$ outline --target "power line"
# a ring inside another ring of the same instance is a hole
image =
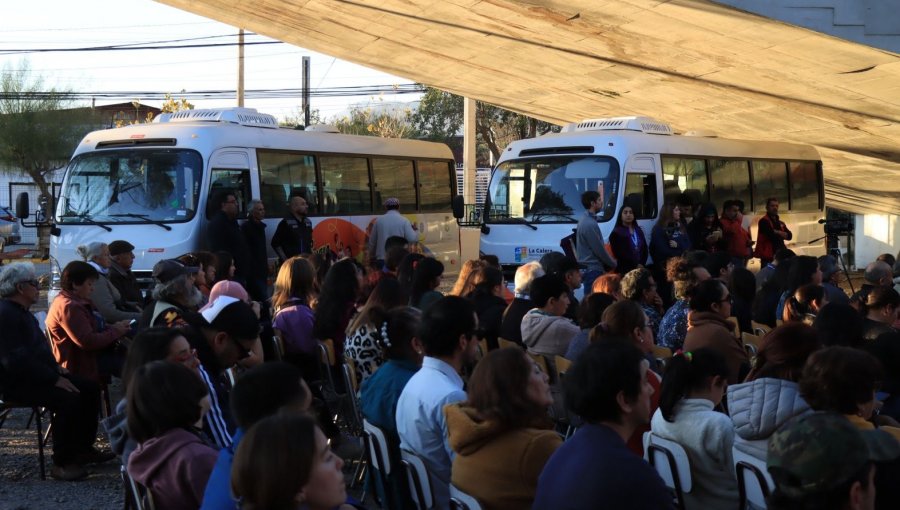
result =
[[[236,46],[240,44],[238,41],[231,43],[215,43],[184,45],[162,45],[155,43],[135,43],[119,45],[72,48],[37,48],[5,50],[0,50],[0,55],[26,54],[33,53],[76,52],[119,51],[150,50],[222,47]],[[286,44],[281,41],[259,41],[257,42],[248,42],[242,43],[246,46],[255,45]],[[223,37],[228,36],[210,36],[195,39],[205,39]],[[140,46],[144,44],[150,44],[152,45]],[[160,41],[164,43],[167,41]]]
[[[37,100],[54,99],[66,101],[74,101],[96,99],[109,99],[132,100],[136,98],[143,100],[164,100],[169,93],[156,91],[102,91],[84,92],[66,91],[62,92],[50,91],[37,91],[33,92],[0,92],[0,100]],[[417,84],[402,84],[400,85],[372,85],[341,87],[331,87],[311,89],[309,94],[313,97],[347,97],[386,94],[394,95],[424,93],[424,86]],[[254,89],[245,91],[245,97],[249,99],[275,99],[299,97],[303,90],[299,88],[281,88],[279,89]],[[192,100],[213,99],[231,99],[236,97],[235,89],[227,90],[203,90],[176,92],[175,97]]]

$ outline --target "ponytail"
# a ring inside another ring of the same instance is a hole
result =
[[[724,379],[728,379],[729,371],[724,356],[717,351],[707,348],[701,348],[691,352],[683,352],[679,350],[667,363],[660,391],[659,409],[664,419],[669,422],[674,422],[674,409],[678,403],[693,391],[705,389],[709,383],[709,379],[718,376]]]

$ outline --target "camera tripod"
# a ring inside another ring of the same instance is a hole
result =
[[[839,248],[839,236],[836,234],[826,234],[826,235],[811,241],[807,244],[813,244],[825,239],[828,252],[828,254],[834,257],[839,261],[841,270],[846,278],[851,290],[851,295],[855,294],[855,290],[849,274],[842,254]],[[849,246],[852,235],[852,233],[847,235],[848,246]]]

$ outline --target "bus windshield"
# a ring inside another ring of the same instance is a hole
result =
[[[492,175],[488,191],[490,206],[487,216],[488,222],[501,223],[516,219],[534,223],[576,222],[585,209],[581,203],[582,192],[593,190],[601,194],[604,206],[598,214],[599,221],[607,221],[613,217],[619,184],[619,164],[614,158],[603,156],[554,156],[550,157],[504,161],[498,166]]]
[[[192,219],[197,208],[201,182],[202,158],[195,150],[131,149],[83,154],[74,159],[68,169],[57,207],[56,222],[66,224],[100,222],[105,223],[137,223],[180,222]]]

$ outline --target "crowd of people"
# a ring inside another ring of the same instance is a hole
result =
[[[867,266],[863,288],[849,297],[838,285],[833,258],[796,256],[783,245],[792,234],[778,218],[778,201],[769,199],[756,244],[744,226],[740,201],[727,201],[719,218],[715,207],[667,203],[647,242],[631,207],[623,207],[607,248],[595,218],[600,195],[585,192],[572,256],[554,252],[517,268],[511,293],[495,256],[465,262],[451,291],[442,293],[443,263],[413,251],[416,232],[391,198],[373,227],[368,257],[340,258],[313,249],[305,198],[293,197],[271,243],[281,261],[269,293],[263,204],[255,200],[243,225],[238,225],[236,195],[223,192],[209,230],[211,250],[159,261],[153,269],[154,285],[145,295],[131,271],[135,248],[130,239],[79,246],[82,258],[61,269],[61,293],[51,304],[44,327],[29,312],[40,290],[31,264],[11,263],[0,271],[0,387],[6,399],[46,406],[53,412],[53,477],[70,481],[86,477],[86,465],[119,458],[131,478],[148,489],[159,509],[352,509],[363,505],[347,495],[342,464],[360,455],[360,441],[343,430],[323,381],[350,359],[363,418],[384,432],[395,466],[404,450],[420,457],[427,470],[435,509],[449,509],[451,485],[477,499],[485,509],[674,508],[672,493],[644,458],[644,433],[681,444],[690,458],[694,490],[685,496],[686,508],[737,508],[739,495],[733,457],[736,450],[767,464],[776,485],[769,508],[897,508],[900,443],[900,295],[893,287],[897,262],[887,254]],[[405,474],[396,469],[384,482],[369,478],[385,508],[414,508]],[[113,377],[122,379],[125,395],[102,420],[113,451],[94,448],[102,399]],[[739,334],[768,330],[751,357]],[[318,345],[327,339],[334,350],[333,367],[322,367]],[[751,256],[763,258],[763,268],[756,276],[744,267]]]

